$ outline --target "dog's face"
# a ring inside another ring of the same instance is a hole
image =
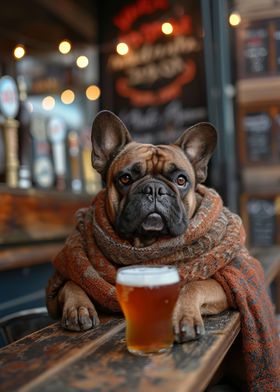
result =
[[[156,146],[149,144],[143,144],[132,141],[130,134],[119,118],[109,111],[101,111],[94,120],[92,131],[92,159],[93,165],[101,175],[106,184],[107,190],[106,209],[111,222],[120,236],[129,239],[139,238],[143,241],[161,236],[177,236],[181,234],[187,229],[188,223],[196,208],[195,190],[197,183],[205,181],[207,174],[207,165],[215,147],[217,138],[215,128],[207,123],[201,123],[188,129],[174,144]]]

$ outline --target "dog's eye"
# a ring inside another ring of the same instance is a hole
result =
[[[182,175],[179,175],[176,180],[177,184],[182,187],[183,186],[185,186],[187,181],[186,177]]]
[[[124,174],[120,176],[119,181],[122,185],[129,185],[132,181],[132,177],[128,174]]]

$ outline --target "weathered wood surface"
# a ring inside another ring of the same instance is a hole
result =
[[[58,323],[45,328],[0,350],[0,391],[23,391],[30,392],[66,391],[124,392],[129,391],[148,392],[199,392],[205,390],[232,344],[240,330],[240,318],[238,312],[228,311],[220,315],[205,318],[206,335],[198,341],[175,345],[171,353],[146,357],[136,357],[127,352],[125,344],[125,322],[119,318],[104,317],[100,327],[83,333],[68,332],[61,329]],[[279,258],[280,256],[279,247],[267,249],[254,249],[251,253],[262,262],[265,272],[267,285],[280,274]]]
[[[175,345],[171,353],[144,357],[137,357],[127,352],[125,344],[124,321],[117,319],[112,320],[93,330],[82,333],[72,333],[61,330],[58,324],[46,328],[6,347],[0,351],[0,380],[1,390],[10,391],[85,391],[89,390],[99,392],[135,391],[168,392],[172,390],[177,391],[203,391],[210,381],[238,333],[240,329],[239,313],[231,311],[227,311],[220,315],[211,317],[205,319],[206,335],[198,341]]]
[[[42,376],[45,380],[51,374],[62,366],[66,366],[70,362],[78,359],[88,351],[101,344],[104,340],[108,340],[110,336],[124,328],[124,321],[120,318],[116,318],[108,321],[108,317],[104,317],[99,327],[82,333],[66,331],[60,327],[59,323],[55,323],[9,345],[0,350],[0,390],[11,391],[18,390],[19,388],[39,380]]]
[[[0,245],[4,245],[17,243],[22,244],[27,242],[63,240],[69,234],[74,226],[75,220],[75,212],[80,208],[88,206],[92,200],[90,196],[75,195],[63,192],[40,191],[32,189],[28,190],[23,190],[17,189],[7,191],[7,188],[0,187],[0,196],[2,209],[0,209]]]

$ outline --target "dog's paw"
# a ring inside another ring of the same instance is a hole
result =
[[[72,281],[67,281],[64,285],[59,292],[58,299],[60,306],[62,310],[62,317],[61,324],[63,328],[74,331],[85,331],[98,325],[99,323],[99,319],[97,313],[93,304],[84,290]]]
[[[63,328],[73,331],[85,331],[89,329],[93,328],[99,324],[99,319],[96,311],[93,306],[68,306],[65,304],[63,309],[63,313],[61,323]]]
[[[173,321],[174,339],[176,343],[181,343],[197,339],[205,334],[205,330],[200,308],[201,304],[199,294],[191,285],[188,287],[184,287],[180,294],[173,313]]]

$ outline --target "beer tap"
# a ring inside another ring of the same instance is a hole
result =
[[[16,188],[18,184],[18,170],[19,166],[18,151],[18,130],[19,122],[15,118],[18,112],[19,108],[19,102],[18,91],[17,86],[13,78],[9,76],[3,76],[0,80],[0,110],[4,118],[2,126],[4,137],[5,152],[6,184],[10,187]]]
[[[32,117],[30,130],[33,140],[33,177],[35,185],[41,188],[47,189],[52,187],[54,183],[54,173],[53,164],[51,158],[50,149],[50,145],[47,139],[46,126],[46,122],[45,117],[39,114],[34,114]]]
[[[77,192],[77,193],[82,191],[81,171],[80,164],[80,149],[78,133],[74,131],[71,131],[68,135],[68,143],[70,160],[71,174],[71,187],[73,191],[73,192]]]
[[[56,184],[57,189],[61,191],[66,189],[66,163],[65,142],[66,134],[67,130],[65,121],[59,117],[53,117],[48,121],[47,130],[47,134],[52,146],[53,157],[54,163],[54,167],[57,181]]]
[[[17,79],[19,92],[20,107],[18,116],[19,122],[19,180],[19,188],[27,188],[31,187],[31,164],[32,160],[31,141],[30,128],[31,116],[30,111],[27,105],[27,86],[24,78],[21,74]]]

